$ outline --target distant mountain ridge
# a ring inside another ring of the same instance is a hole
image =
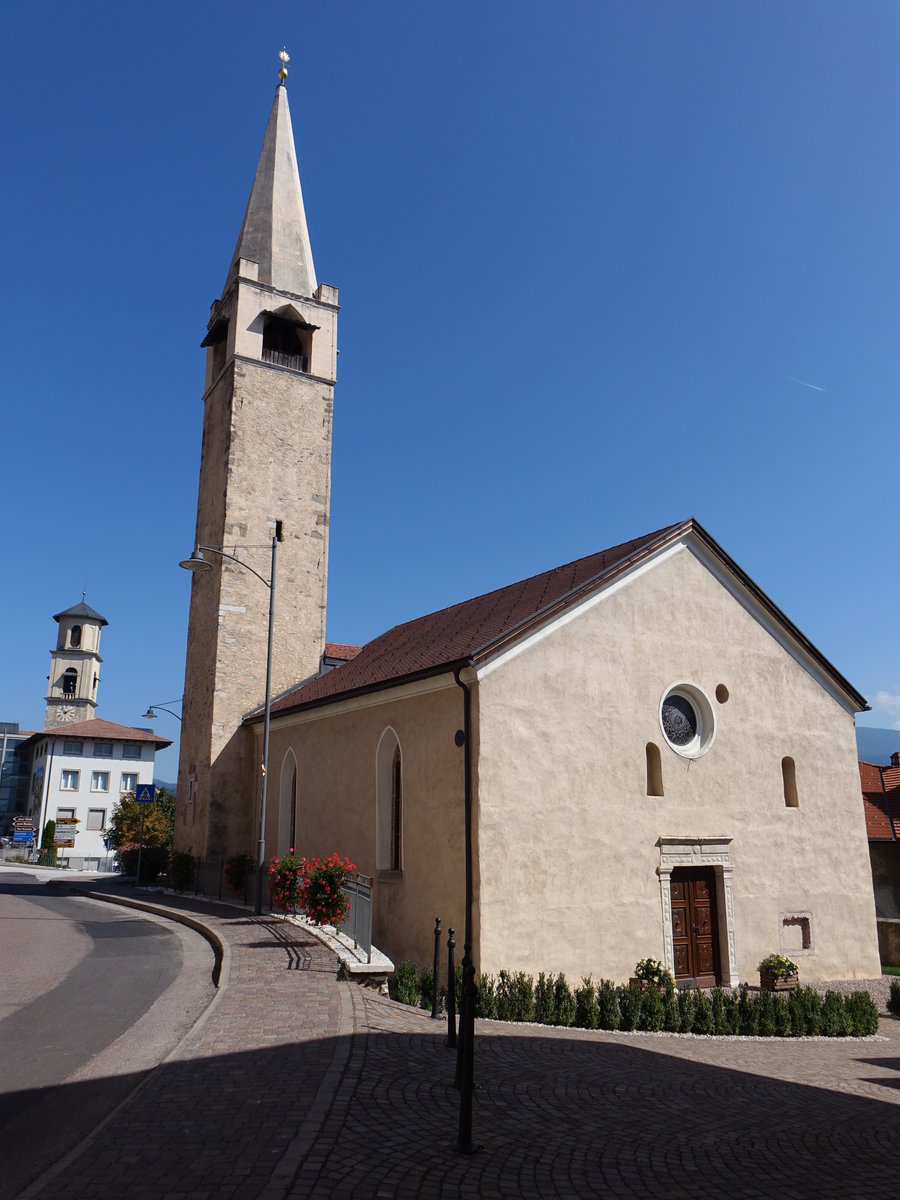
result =
[[[856,730],[858,757],[864,761],[885,766],[890,765],[892,752],[900,751],[900,730],[866,727],[858,725]]]

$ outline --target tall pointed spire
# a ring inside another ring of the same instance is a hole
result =
[[[283,81],[277,86],[251,192],[223,294],[236,272],[238,258],[249,259],[259,264],[258,280],[280,290],[311,298],[317,285],[304,208],[286,88]]]

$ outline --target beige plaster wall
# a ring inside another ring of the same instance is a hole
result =
[[[480,881],[480,966],[491,973],[502,967],[626,978],[643,955],[664,956],[658,838],[731,836],[734,895],[734,943],[739,978],[756,981],[756,962],[779,945],[780,913],[810,912],[814,952],[799,956],[802,979],[865,977],[879,974],[873,895],[857,770],[853,720],[688,550],[682,549],[480,679],[478,856]],[[692,682],[708,695],[718,724],[714,744],[706,756],[688,761],[667,746],[657,716],[662,695],[675,682]],[[646,742],[660,747],[665,795],[646,795]],[[785,807],[780,760],[786,754],[795,760],[800,807]],[[714,700],[719,683],[729,688],[726,704]]]
[[[350,858],[364,874],[376,875],[376,750],[386,728],[393,728],[401,745],[403,789],[403,869],[400,873],[382,872],[376,878],[374,936],[376,944],[396,962],[409,958],[424,964],[432,962],[434,918],[441,917],[444,947],[448,928],[455,927],[460,961],[464,920],[463,751],[454,744],[454,734],[462,725],[462,693],[454,683],[443,681],[440,690],[408,695],[396,689],[389,700],[334,706],[297,718],[274,718],[270,738],[270,788],[267,806],[267,858],[278,844],[281,771],[286,754],[292,750],[298,766],[296,848],[299,854],[325,856],[335,851]]]

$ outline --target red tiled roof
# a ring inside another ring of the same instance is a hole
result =
[[[881,767],[876,764],[860,761],[859,768],[868,839],[873,840],[900,840],[900,767]]]
[[[326,658],[348,661],[357,655],[362,648],[361,646],[342,643],[326,642],[324,654]]]
[[[44,737],[63,736],[68,739],[90,737],[100,740],[112,740],[154,743],[158,750],[171,745],[171,740],[159,736],[151,731],[122,725],[99,718],[64,724],[47,728],[31,735],[28,741],[36,740]]]
[[[351,660],[284,693],[272,703],[273,715],[335,701],[349,696],[441,673],[485,658],[553,618],[643,558],[689,534],[694,535],[750,593],[753,598],[819,666],[858,711],[867,710],[866,701],[692,517],[646,535],[392,628],[366,645]],[[263,710],[260,706],[245,716],[247,722],[260,720]]]
[[[393,628],[364,646],[350,661],[284,694],[271,705],[273,713],[331,700],[349,694],[438,672],[463,663],[555,613],[560,606],[645,548],[683,526],[676,524],[414,620]]]

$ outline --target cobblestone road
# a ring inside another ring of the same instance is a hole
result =
[[[897,1197],[900,1154],[900,1022],[883,1018],[878,1039],[827,1041],[730,1040],[591,1033],[479,1022],[476,1041],[475,1156],[455,1153],[459,1093],[452,1088],[453,1056],[444,1046],[444,1025],[337,978],[337,962],[329,951],[298,926],[184,901],[232,948],[229,974],[213,1006],[174,1056],[145,1081],[131,1102],[54,1177],[25,1193],[26,1197],[150,1200],[280,1200],[289,1197],[772,1197]],[[71,1085],[73,1104],[82,1085]]]

